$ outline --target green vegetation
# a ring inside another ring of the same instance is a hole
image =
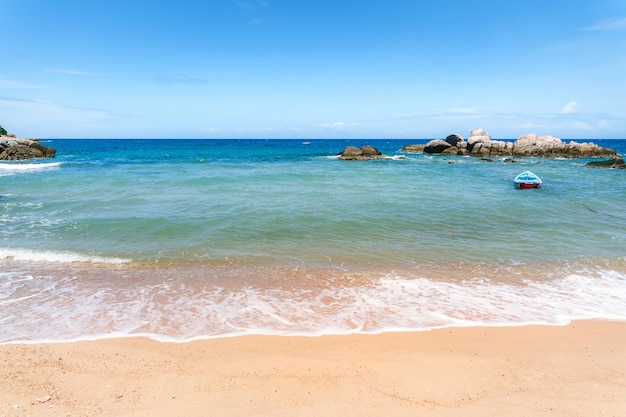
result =
[[[4,129],[1,125],[0,128],[0,135],[7,135],[7,133],[6,129]]]

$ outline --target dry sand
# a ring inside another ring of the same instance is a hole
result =
[[[161,343],[143,338],[110,339],[91,342],[0,346],[0,416],[150,416],[325,416],[568,416],[626,416],[626,322],[584,321],[561,327],[543,326],[444,329],[426,332],[367,335],[303,337],[250,336],[182,343]]]

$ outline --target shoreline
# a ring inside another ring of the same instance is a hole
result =
[[[626,320],[623,306],[626,281],[626,258],[591,259],[510,266],[462,263],[445,265],[428,264],[412,270],[395,268],[386,273],[380,269],[346,271],[291,267],[281,269],[260,265],[239,266],[167,265],[148,268],[122,265],[114,265],[107,268],[81,263],[41,263],[5,262],[6,267],[0,274],[9,290],[0,306],[2,321],[0,343],[50,343],[108,338],[146,336],[160,341],[184,342],[250,335],[305,336],[364,334],[417,331],[465,326],[563,325],[572,320],[599,319]]]
[[[0,398],[0,414],[8,416],[28,415],[45,417],[62,415],[119,416],[223,416],[256,415],[279,416],[357,415],[386,416],[491,416],[495,415],[530,416],[621,415],[626,406],[626,321],[584,320],[561,326],[536,325],[497,327],[456,327],[417,332],[323,336],[273,336],[251,335],[168,343],[142,337],[125,337],[90,341],[0,345],[0,380],[4,382]]]

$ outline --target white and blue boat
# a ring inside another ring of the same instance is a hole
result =
[[[542,181],[537,175],[529,171],[524,171],[516,176],[514,180],[516,188],[522,189],[539,188],[541,187]]]

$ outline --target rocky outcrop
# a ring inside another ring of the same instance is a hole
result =
[[[18,138],[14,135],[4,135],[0,137],[0,160],[22,160],[36,158],[53,158],[56,153],[56,149],[44,146],[35,140]]]
[[[626,165],[623,158],[614,158],[606,160],[598,161],[593,161],[586,164],[585,167],[600,168],[626,169]]]
[[[379,150],[372,146],[368,145],[359,148],[353,146],[349,146],[344,149],[339,155],[339,159],[344,160],[364,160],[384,158],[385,156]]]
[[[513,144],[512,152],[513,156],[561,157],[574,158],[603,157],[616,157],[617,153],[611,149],[601,147],[594,143],[588,142],[583,143],[571,141],[567,143],[558,138],[550,136],[539,136],[532,133],[519,137]]]
[[[472,131],[467,141],[464,141],[460,135],[454,134],[447,137],[445,141],[439,139],[435,139],[427,143],[423,149],[423,153],[449,155],[468,155],[482,157],[494,157],[498,156],[509,157],[538,157],[551,158],[560,157],[573,158],[606,157],[613,158],[618,156],[614,150],[601,147],[591,142],[583,143],[571,141],[567,144],[558,138],[551,136],[538,136],[534,133],[527,134],[520,137],[514,142],[506,141],[492,140],[490,134],[480,127]],[[417,145],[408,145],[403,148],[403,152],[412,152]]]

